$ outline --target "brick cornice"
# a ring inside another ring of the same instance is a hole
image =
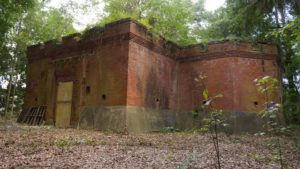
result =
[[[177,52],[175,51],[180,50],[175,46],[174,46],[171,44],[169,44],[170,46],[167,47],[168,44],[167,43],[165,44],[159,44],[153,41],[149,40],[146,39],[135,34],[131,32],[130,31],[130,36],[129,40],[133,42],[142,46],[162,55],[164,55],[174,59],[176,59]],[[173,50],[174,52],[171,51]],[[170,49],[167,49],[168,48]]]
[[[217,52],[203,53],[199,55],[190,56],[180,57],[176,59],[180,62],[202,61],[200,60],[210,60],[222,58],[233,57],[247,58],[256,59],[272,60],[276,60],[277,55],[275,54],[270,54],[254,52],[245,51],[231,50],[232,51]]]
[[[38,49],[29,55],[28,54],[28,59],[29,63],[42,59],[56,59],[68,57],[72,56],[76,56],[84,54],[88,54],[92,53],[95,48],[100,47],[100,45],[105,45],[109,44],[114,41],[114,42],[118,43],[129,40],[131,36],[129,32],[128,33],[120,34],[113,36],[103,38],[101,37],[96,39],[88,40],[81,40],[73,44],[53,44],[53,46],[49,47],[45,47],[37,46]]]
[[[209,60],[221,58],[232,57],[237,57],[257,59],[262,59],[269,60],[276,59],[277,55],[275,54],[269,54],[265,53],[244,51],[234,50],[218,52],[204,52],[200,54],[196,55],[188,56],[176,56],[181,49],[175,46],[170,45],[169,48],[165,45],[159,44],[154,41],[148,40],[131,32],[120,34],[104,38],[100,38],[87,41],[79,41],[72,45],[67,45],[63,44],[55,45],[49,49],[41,49],[35,54],[28,58],[29,63],[42,59],[55,59],[67,57],[74,55],[78,56],[78,55],[90,53],[96,48],[100,45],[107,45],[113,42],[131,41],[147,48],[162,55],[167,56],[180,62],[187,62],[199,60]]]
[[[42,59],[50,58],[51,59],[56,59],[60,58],[69,57],[73,55],[77,56],[84,53],[91,53],[93,50],[101,45],[107,45],[113,42],[131,41],[136,43],[163,55],[173,58],[176,53],[174,51],[174,55],[172,55],[171,51],[168,51],[165,46],[159,45],[156,43],[139,36],[131,32],[127,32],[129,33],[118,34],[118,35],[102,38],[95,39],[86,41],[79,41],[76,43],[72,45],[61,44],[55,45],[55,44],[50,48],[44,48],[40,49],[35,53],[31,55],[27,55],[30,57],[28,57],[29,63]],[[173,49],[175,48],[174,46]]]
[[[137,21],[127,18],[107,24],[103,27],[96,27],[89,30],[87,34],[74,34],[62,38],[62,42],[55,42],[55,40],[51,40],[42,45],[34,45],[28,48],[28,54],[27,54],[29,63],[42,59],[55,59],[68,57],[76,55],[81,55],[92,54],[95,48],[105,45],[114,45],[126,41],[133,42],[160,54],[182,62],[198,60],[207,60],[228,57],[239,57],[261,59],[261,58],[268,59],[276,59],[277,55],[274,51],[274,45],[268,47],[268,44],[257,43],[249,46],[250,42],[239,42],[238,44],[234,42],[226,41],[212,43],[208,43],[206,51],[202,48],[204,45],[199,44],[188,46],[180,46],[172,42],[167,40],[160,36],[156,37],[153,32]],[[82,35],[81,39],[77,40]]]

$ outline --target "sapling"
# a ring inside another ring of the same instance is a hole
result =
[[[259,116],[264,119],[266,120],[267,125],[264,126],[266,126],[266,130],[270,135],[275,136],[276,140],[275,139],[276,142],[275,146],[278,150],[278,153],[280,165],[281,169],[283,169],[283,161],[281,148],[280,141],[280,136],[286,133],[287,129],[280,124],[280,120],[279,116],[281,109],[281,104],[279,103],[275,100],[274,99],[277,94],[278,90],[278,80],[270,76],[265,76],[261,78],[259,78],[254,80],[255,85],[256,84],[258,91],[264,95],[264,106],[263,110],[259,112]]]
[[[205,132],[209,132],[214,146],[214,149],[216,153],[217,165],[216,163],[215,168],[220,169],[221,169],[220,155],[219,144],[219,127],[221,126],[225,126],[227,125],[222,110],[219,110],[213,107],[213,102],[217,99],[223,97],[223,95],[219,94],[212,96],[209,95],[209,92],[205,85],[203,81],[207,78],[205,76],[201,74],[194,80],[198,83],[204,88],[202,95],[204,99],[202,106],[203,111],[207,114],[207,117],[203,119],[203,127],[202,125],[201,131]]]

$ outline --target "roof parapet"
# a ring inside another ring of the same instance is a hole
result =
[[[57,53],[56,49],[67,48],[72,48],[78,50],[84,50],[84,48],[79,46],[90,41],[94,41],[128,33],[134,34],[148,43],[155,45],[172,53],[174,58],[180,58],[203,54],[204,53],[208,53],[230,51],[234,50],[237,51],[242,51],[258,53],[275,54],[277,55],[277,46],[273,44],[261,42],[237,41],[233,41],[227,40],[198,44],[186,46],[180,46],[173,42],[167,40],[163,37],[153,32],[153,31],[137,21],[130,18],[126,18],[113,22],[109,23],[103,26],[97,26],[86,31],[82,33],[76,33],[63,37],[60,39],[50,40],[46,42],[37,44],[28,47],[27,55],[29,60],[37,58],[46,57],[60,54],[62,53]]]

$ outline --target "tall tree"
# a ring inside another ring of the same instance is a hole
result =
[[[15,23],[18,18],[19,17],[31,7],[33,6],[34,2],[34,0],[19,1],[20,0],[2,0],[0,4],[0,46],[4,47],[3,46],[3,42],[6,36],[5,36],[9,29],[14,26]]]
[[[202,37],[202,39],[227,39],[239,37],[239,38],[244,39],[258,41],[272,41],[278,43],[279,63],[283,67],[284,96],[284,110],[286,118],[289,122],[300,122],[300,110],[299,75],[300,66],[298,65],[299,55],[299,33],[296,31],[299,26],[299,1],[295,0],[226,0],[226,6],[218,10],[214,15],[209,18],[208,26],[204,29],[198,30],[198,35]]]
[[[53,39],[61,37],[63,35],[68,34],[74,32],[74,29],[72,25],[73,21],[71,17],[67,15],[60,9],[46,8],[45,3],[39,0],[35,0],[35,3],[33,7],[22,15],[17,18],[16,23],[6,34],[7,37],[5,42],[8,52],[2,55],[6,59],[1,60],[1,65],[6,65],[2,74],[1,75],[2,79],[6,80],[7,85],[5,107],[5,115],[10,111],[12,112],[16,101],[18,103],[22,103],[23,97],[25,77],[26,64],[27,64],[26,52],[27,46]],[[17,107],[21,107],[20,105]]]
[[[105,0],[105,9],[106,15],[100,22],[100,24],[106,23],[120,19],[129,17],[137,20],[145,25],[159,34],[163,34],[166,39],[176,42],[182,45],[192,44],[196,42],[196,38],[192,33],[192,26],[195,22],[196,16],[196,12],[199,8],[203,9],[203,0],[199,0],[196,7],[191,0],[130,0]]]
[[[9,68],[8,64],[3,64],[3,61],[9,59],[9,52],[10,52],[6,42],[8,39],[7,35],[10,29],[15,26],[18,19],[21,16],[29,9],[34,5],[34,0],[23,1],[11,0],[3,0],[0,4],[0,56],[1,60],[0,69],[0,83],[1,87],[3,85],[3,81],[5,80],[3,75],[6,73]],[[5,98],[4,100],[6,90],[0,90],[1,94],[0,99],[1,103],[0,105],[4,106],[5,104]],[[0,108],[3,110],[3,107]]]

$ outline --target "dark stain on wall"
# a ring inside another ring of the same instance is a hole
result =
[[[76,34],[64,37],[62,44],[51,41],[28,47],[28,60],[27,83],[24,110],[34,106],[45,105],[47,109],[45,120],[50,121],[55,119],[55,102],[56,84],[60,81],[74,81],[71,123],[73,127],[80,121],[81,113],[88,112],[99,113],[94,116],[111,120],[126,120],[127,115],[132,113],[130,117],[133,123],[143,125],[138,121],[144,118],[150,119],[148,129],[155,128],[154,124],[161,124],[162,118],[166,118],[169,124],[174,124],[171,118],[176,113],[176,124],[180,124],[184,128],[193,125],[191,112],[200,105],[203,100],[201,96],[203,88],[195,86],[194,78],[201,72],[207,75],[206,86],[212,95],[222,93],[224,97],[216,102],[216,107],[231,112],[244,112],[237,115],[240,122],[244,119],[255,119],[255,115],[262,107],[263,99],[257,91],[253,83],[253,79],[267,75],[280,77],[280,69],[276,63],[277,55],[276,45],[247,42],[236,43],[228,41],[209,43],[204,50],[201,44],[183,47],[171,42],[167,42],[161,37],[155,36],[142,25],[133,20],[126,19],[107,24],[104,28],[94,28],[88,31],[83,35]],[[105,128],[105,124],[93,124],[96,126]],[[103,122],[103,119],[97,119],[97,123]],[[117,106],[125,106],[121,108],[110,108]],[[107,122],[117,126],[115,122]],[[109,117],[112,110],[114,115]],[[93,115],[89,115],[87,122]],[[90,107],[96,108],[88,111]],[[118,118],[118,114],[123,117]],[[126,125],[125,121],[122,126]],[[242,123],[235,123],[241,125]]]

